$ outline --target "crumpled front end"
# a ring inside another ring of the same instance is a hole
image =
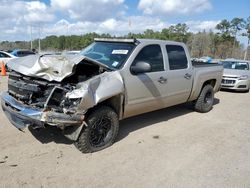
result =
[[[84,119],[84,115],[82,114],[64,114],[57,112],[51,111],[47,111],[44,109],[32,108],[23,104],[15,99],[15,98],[11,96],[6,92],[4,92],[1,96],[1,102],[2,108],[8,118],[13,125],[20,130],[24,130],[27,126],[31,126],[34,128],[42,128],[46,124],[60,126],[62,126],[81,125]]]
[[[79,73],[84,72],[82,68],[80,72],[78,71],[71,73],[72,77],[67,77],[60,82],[47,80],[34,77],[26,76],[15,71],[9,72],[8,91],[1,94],[1,104],[4,112],[14,126],[21,130],[28,126],[35,128],[41,128],[47,125],[56,126],[63,130],[64,130],[68,127],[75,127],[72,132],[65,136],[73,140],[76,140],[83,126],[86,125],[85,120],[85,113],[91,108],[95,106],[99,103],[115,95],[124,93],[124,87],[123,80],[119,72],[120,71],[108,71],[93,73],[86,78],[85,76]],[[91,72],[91,67],[89,67],[87,72]]]

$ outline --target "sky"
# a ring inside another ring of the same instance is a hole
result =
[[[159,0],[70,0],[42,0],[38,1],[22,0],[0,0],[0,41],[10,40],[10,41],[35,39],[39,37],[43,38],[50,35],[81,35],[89,32],[106,33],[119,36],[132,32],[137,33],[142,32],[147,29],[151,29],[159,31],[162,29],[178,23],[185,23],[189,26],[189,31],[196,32],[204,30],[214,30],[215,26],[223,19],[231,20],[235,17],[246,18],[250,16],[250,0]],[[246,45],[247,38],[242,37],[237,38]]]

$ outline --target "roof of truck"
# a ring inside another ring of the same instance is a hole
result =
[[[135,39],[138,41],[142,43],[144,42],[151,43],[155,42],[164,43],[168,43],[179,44],[183,44],[185,43],[173,41],[167,40],[152,39]]]
[[[142,39],[138,38],[134,39],[132,38],[128,39],[120,38],[95,38],[94,40],[98,42],[116,42],[133,43],[137,43],[135,42],[144,43],[154,43],[154,42],[166,44],[166,43],[171,44],[180,45],[184,45],[184,43],[180,42],[171,41],[167,40],[151,39]]]

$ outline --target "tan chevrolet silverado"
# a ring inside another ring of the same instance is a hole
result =
[[[119,125],[119,120],[144,113],[191,101],[196,111],[204,113],[211,110],[214,102],[214,93],[219,91],[222,78],[223,69],[222,65],[200,63],[192,64],[187,48],[183,43],[169,41],[142,39],[95,39],[94,43],[87,47],[78,55],[70,56],[36,55],[12,60],[7,64],[10,70],[8,82],[8,91],[1,93],[1,104],[4,112],[14,126],[21,130],[28,126],[35,129],[55,126],[59,128],[66,137],[74,141],[76,147],[84,153],[93,152],[103,149],[113,144],[118,133]]]

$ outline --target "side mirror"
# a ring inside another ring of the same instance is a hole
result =
[[[141,61],[140,61],[135,64],[136,65],[131,66],[131,71],[133,74],[137,74],[149,72],[151,71],[151,65],[149,63]]]

